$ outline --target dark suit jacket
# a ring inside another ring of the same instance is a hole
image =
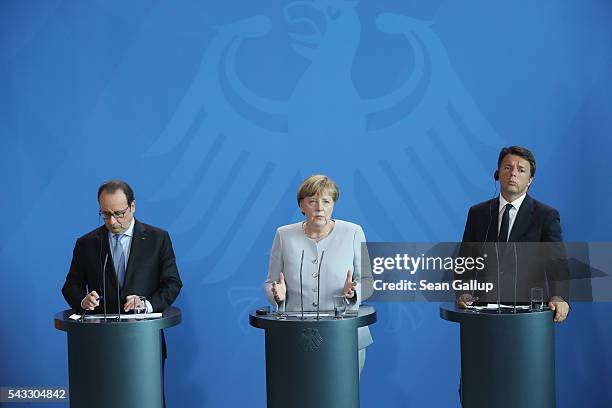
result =
[[[498,230],[499,197],[473,206],[469,209],[462,242],[462,256],[480,256],[487,252],[486,270],[462,276],[461,280],[468,280],[476,277],[479,281],[484,280],[494,283],[495,289],[493,293],[479,293],[480,301],[493,301],[497,299],[497,290],[500,289],[502,301],[509,302],[516,298],[518,302],[530,302],[530,290],[533,286],[545,288],[545,297],[560,296],[568,301],[568,282],[569,272],[567,265],[560,221],[560,216],[557,210],[532,198],[527,194],[518,212],[507,243],[487,244],[497,242]],[[498,286],[498,264],[500,272]],[[545,243],[534,245],[526,243]]]
[[[182,286],[175,261],[175,257],[171,241],[167,232],[135,220],[134,229],[123,287],[120,291],[120,308],[125,302],[125,296],[132,294],[143,296],[150,302],[155,312],[160,312],[172,304],[178,295]],[[102,313],[104,302],[107,301],[107,313],[117,313],[117,280],[108,239],[108,231],[104,225],[79,238],[76,242],[70,267],[62,292],[66,300],[73,309],[81,311],[80,302],[89,291],[95,290],[101,296],[103,292],[103,276],[102,271],[105,257],[108,253],[106,268],[106,296],[92,313]]]

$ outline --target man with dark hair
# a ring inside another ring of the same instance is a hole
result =
[[[102,184],[98,190],[99,213],[104,219],[104,225],[86,234],[78,239],[74,248],[72,261],[62,292],[66,300],[73,309],[100,312],[104,302],[109,313],[117,313],[117,286],[119,286],[119,302],[123,313],[136,308],[145,308],[147,312],[160,312],[172,304],[178,295],[182,286],[175,261],[175,257],[170,237],[166,231],[142,223],[134,218],[136,206],[133,190],[126,182],[119,180],[112,180]],[[106,276],[106,291],[104,299],[100,299],[103,286],[103,276]],[[102,273],[106,262],[106,272]]]
[[[113,193],[118,190],[121,190],[124,194],[126,196],[127,202],[130,206],[135,200],[134,192],[131,187],[125,182],[121,180],[110,180],[105,182],[99,186],[97,195],[98,201],[103,192],[109,193]]]
[[[534,156],[528,149],[518,146],[502,147],[498,160],[498,167],[493,176],[500,184],[500,196],[471,207],[468,214],[463,237],[463,243],[509,242],[536,243],[559,243],[563,241],[559,214],[557,210],[532,198],[527,193],[535,175],[536,165]],[[504,286],[507,295],[501,300],[509,301],[512,297],[517,300],[517,290],[521,293],[520,300],[525,300],[525,293],[532,288],[524,285],[540,285],[548,287],[548,306],[555,311],[554,322],[561,322],[566,319],[569,309],[567,301],[568,271],[561,257],[555,256],[560,262],[539,263],[541,267],[526,272],[526,268],[520,268],[516,265],[530,256],[517,257],[517,247],[524,252],[532,252],[540,255],[530,255],[532,260],[540,261],[542,252],[562,251],[562,245],[552,244],[524,245],[514,245],[510,255],[508,246],[495,244],[500,251],[496,260],[489,260],[490,263],[502,262],[501,281],[512,279],[514,283]],[[460,293],[457,299],[458,307],[465,308],[475,300],[472,293]],[[514,266],[507,268],[503,267],[513,262]],[[502,287],[496,287],[497,296]]]
[[[98,190],[99,214],[104,220],[104,225],[77,239],[73,253],[71,265],[62,289],[65,299],[74,310],[101,313],[105,303],[107,312],[116,314],[119,306],[124,313],[136,309],[144,309],[147,313],[162,312],[174,302],[182,287],[169,234],[163,230],[140,222],[134,218],[136,203],[132,188],[126,182],[119,180],[111,180],[102,184]],[[163,390],[163,377],[166,354],[165,337],[162,330],[162,393],[165,407],[165,394]],[[103,300],[102,297],[104,276],[106,289]]]

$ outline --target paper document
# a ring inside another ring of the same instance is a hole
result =
[[[283,316],[294,317],[301,317],[303,313],[299,312],[286,312],[281,314],[285,315]],[[304,317],[316,317],[318,313],[314,312],[304,312]],[[320,312],[318,317],[327,317],[331,316],[331,313],[327,312]]]
[[[478,306],[474,305],[468,306],[468,309],[475,310],[496,310],[498,307],[497,303],[489,303],[489,304],[482,306]],[[531,306],[527,305],[517,305],[516,308],[518,310],[529,310]],[[500,308],[505,309],[514,309],[514,305],[500,304]]]
[[[143,319],[160,318],[162,317],[162,313],[147,313],[143,314],[121,314],[121,320]],[[95,314],[93,315],[85,315],[85,320],[97,320],[104,319],[104,314]],[[82,315],[76,314],[72,314],[69,318],[73,320],[78,320],[82,318]],[[117,319],[117,314],[107,314],[107,319]]]

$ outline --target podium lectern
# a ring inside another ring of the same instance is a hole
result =
[[[179,324],[181,320],[180,309],[169,307],[160,318],[142,320],[138,319],[123,320],[119,322],[115,319],[95,319],[82,322],[69,319],[72,310],[57,313],[54,318],[55,328],[67,332],[68,350],[70,408],[95,408],[120,407],[133,408],[138,407],[163,408],[161,345],[161,330]]]
[[[454,304],[440,306],[440,318],[460,324],[462,401],[464,408],[514,408],[519,407],[542,408],[555,408],[555,378],[553,312],[549,310],[536,312],[520,311],[514,313],[513,309],[502,309],[501,314],[496,310],[477,311],[458,309]]]
[[[359,407],[359,380],[357,328],[373,324],[376,320],[376,313],[371,306],[361,305],[357,314],[348,314],[342,319],[334,319],[333,312],[321,312],[329,315],[316,320],[311,311],[303,321],[300,315],[292,314],[283,319],[279,319],[276,313],[261,316],[252,311],[249,318],[251,326],[265,330],[267,407],[272,408],[294,408]]]

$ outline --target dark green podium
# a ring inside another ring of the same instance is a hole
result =
[[[496,310],[475,311],[458,309],[452,304],[440,306],[440,318],[460,324],[462,401],[464,408],[515,408],[519,407],[540,408],[555,408],[555,366],[553,312],[549,310],[534,312],[505,309],[500,313]]]
[[[163,408],[161,345],[161,330],[179,324],[181,320],[181,313],[179,309],[170,307],[158,318],[142,320],[123,320],[119,322],[115,319],[98,319],[79,321],[69,319],[72,310],[57,313],[54,318],[55,328],[67,332],[68,350],[70,408],[109,408],[134,407]]]
[[[352,315],[347,314],[344,319],[334,319],[333,312],[321,312],[332,315],[317,319],[310,312],[303,321],[300,315],[291,314],[280,320],[275,313],[263,316],[251,313],[249,319],[252,326],[265,330],[266,370],[267,404],[269,408],[328,408],[354,408],[359,407],[358,337],[357,332],[358,327],[368,326],[376,321],[376,313],[371,306],[362,305],[357,313]]]

